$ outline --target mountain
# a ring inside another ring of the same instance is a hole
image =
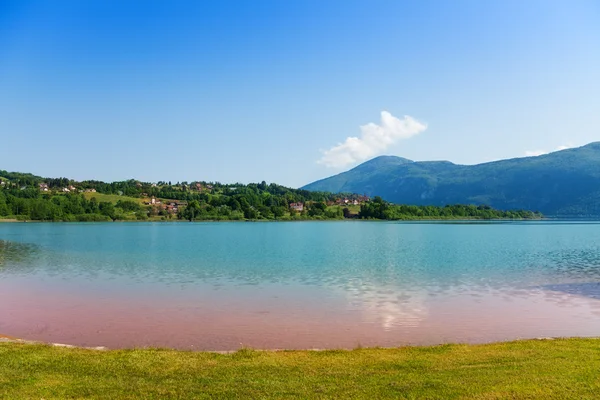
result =
[[[474,165],[459,165],[446,161],[435,161],[417,162],[394,156],[381,156],[366,162],[348,171],[307,185],[302,188],[311,191],[348,192],[379,196],[390,202],[404,204],[443,206],[449,204],[464,204],[487,205],[499,209],[526,209],[540,211],[546,215],[563,216],[600,216],[600,142],[594,142],[582,147],[564,150],[540,156],[510,159]]]

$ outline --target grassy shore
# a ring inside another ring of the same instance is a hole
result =
[[[600,391],[600,339],[559,339],[522,341],[481,345],[451,345],[389,349],[359,349],[351,351],[258,351],[244,350],[229,354],[223,354],[154,349],[98,351],[12,343],[0,343],[0,398],[36,399],[95,398],[123,399],[130,398],[158,399],[173,398],[352,398],[451,399],[455,398],[510,399],[596,399]]]

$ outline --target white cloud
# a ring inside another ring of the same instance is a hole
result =
[[[525,152],[525,156],[528,157],[538,156],[558,151],[565,150],[573,147],[573,146],[569,144],[570,145],[562,145],[551,151],[543,150],[529,150]]]
[[[391,145],[402,139],[407,139],[420,133],[427,129],[427,125],[409,116],[405,116],[401,119],[395,117],[387,111],[381,111],[381,124],[379,125],[372,123],[367,124],[360,127],[361,133],[361,137],[348,137],[344,142],[337,145],[328,150],[323,151],[323,157],[317,162],[328,167],[332,167],[336,168],[343,167],[356,162],[362,161],[380,154]]]
[[[548,152],[544,150],[529,150],[525,152],[525,156],[528,157],[539,156],[545,154],[549,153]]]
[[[562,145],[558,147],[553,151],[559,151],[569,149],[573,147],[572,145]]]

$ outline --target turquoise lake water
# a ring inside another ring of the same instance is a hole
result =
[[[231,350],[246,346],[258,348],[325,348],[490,341],[553,336],[600,336],[600,223],[589,222],[402,223],[345,221],[339,222],[244,223],[0,223],[0,334],[32,339],[89,346],[128,347],[155,346],[212,350]]]

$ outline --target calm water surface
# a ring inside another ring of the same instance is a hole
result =
[[[600,223],[563,222],[457,223],[297,222],[293,223],[190,223],[0,224],[0,333],[24,338],[89,346],[128,347],[161,346],[191,349],[232,350],[244,346],[259,348],[350,348],[358,346],[390,346],[452,342],[478,342],[548,336],[600,336]]]

